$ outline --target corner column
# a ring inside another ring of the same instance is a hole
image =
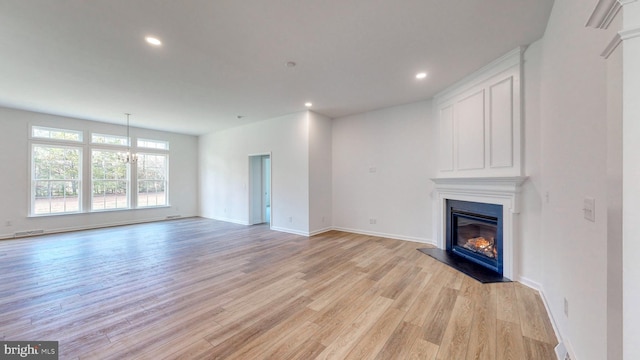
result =
[[[640,150],[640,2],[635,0],[619,1],[623,8],[623,30],[619,33],[622,41],[623,61],[623,215],[623,353],[624,360],[640,359],[640,283]]]

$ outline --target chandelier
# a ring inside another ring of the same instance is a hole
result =
[[[125,113],[127,119],[126,121],[127,133],[126,135],[128,148],[126,153],[124,153],[120,154],[120,158],[123,162],[131,164],[137,162],[137,154],[133,153],[131,150],[130,124],[130,113]]]

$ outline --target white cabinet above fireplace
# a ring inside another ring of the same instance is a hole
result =
[[[512,51],[442,92],[435,96],[435,109],[439,127],[439,166],[438,177],[485,177],[522,176],[522,151],[521,80],[523,47]]]

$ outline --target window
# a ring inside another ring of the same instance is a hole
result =
[[[30,131],[31,167],[31,195],[30,216],[37,216],[110,210],[117,210],[168,206],[168,180],[169,142],[161,140],[130,138],[125,136],[96,133],[87,134],[83,131],[40,126],[31,126]],[[137,160],[130,163],[125,160],[129,151],[137,154]],[[91,159],[83,159],[83,153]]]
[[[166,191],[167,189],[167,155],[163,154],[156,154],[144,153],[138,154],[137,167],[137,205],[140,207],[163,206],[168,204]]]
[[[128,189],[129,187],[129,174],[127,164],[122,161],[120,152],[111,150],[92,150],[91,173],[91,185],[92,191],[91,210],[121,209],[129,207]]]
[[[106,135],[93,133],[92,136],[92,143],[97,144],[103,144],[114,145],[127,146],[129,142],[127,137],[125,136]]]
[[[137,147],[142,148],[154,149],[167,150],[169,149],[169,143],[166,141],[153,140],[145,139],[138,139],[137,143]]]
[[[83,142],[83,132],[81,131],[70,130],[33,126],[32,129],[32,137],[37,138],[57,140],[68,141]]]
[[[49,145],[32,145],[32,214],[37,215],[80,212],[81,208],[81,176],[82,152],[81,148]]]

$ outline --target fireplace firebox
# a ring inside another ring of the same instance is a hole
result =
[[[503,274],[502,240],[503,236],[502,215],[502,205],[455,200],[447,199],[446,204],[446,251],[455,255],[462,257],[496,272],[501,275]]]

